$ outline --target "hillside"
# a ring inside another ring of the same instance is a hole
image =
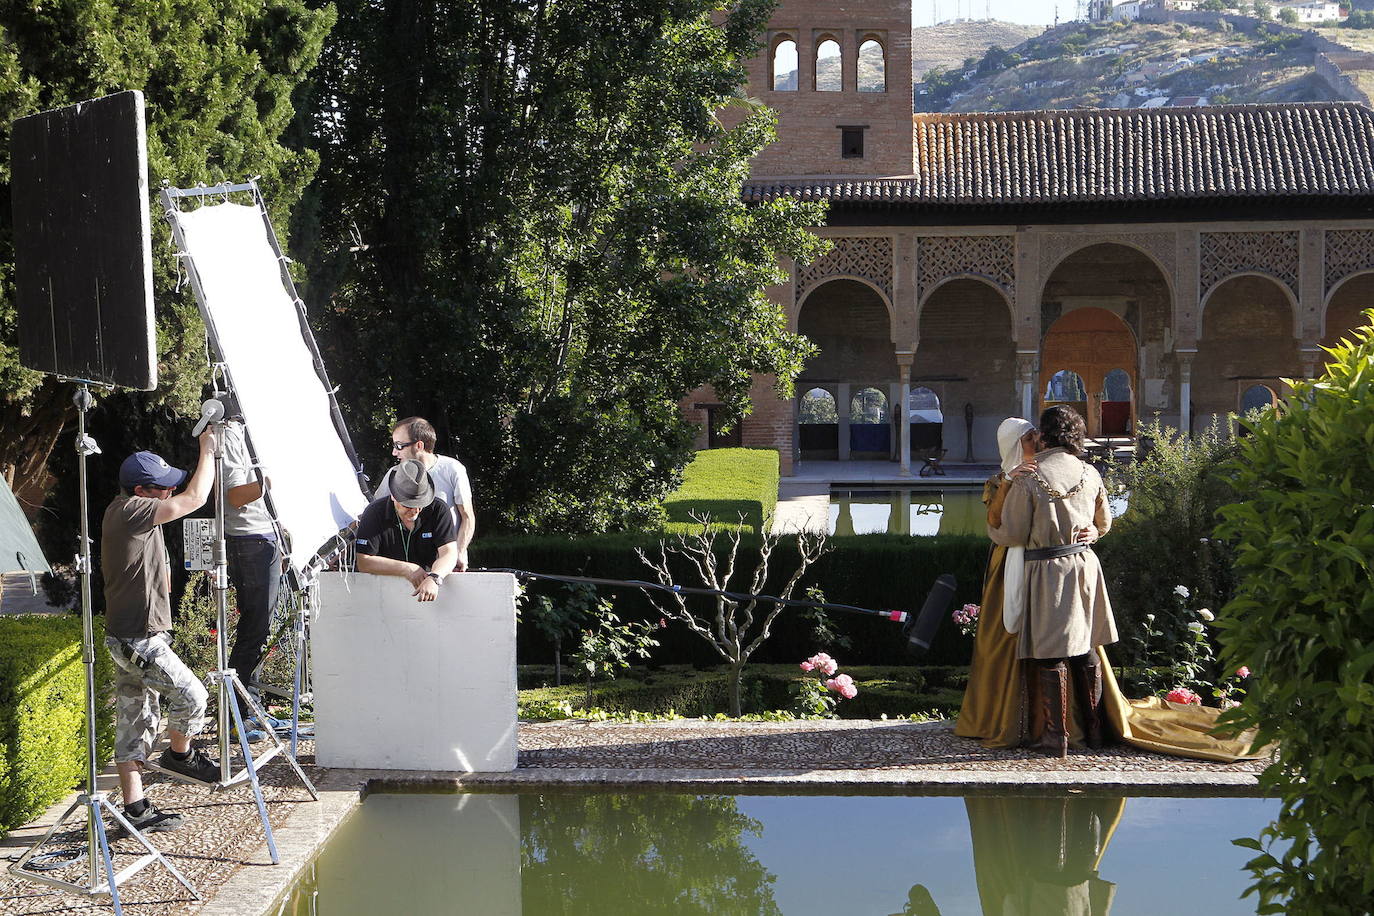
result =
[[[1342,97],[1316,74],[1314,49],[1300,36],[1262,27],[1251,35],[1224,25],[1215,28],[1181,24],[1071,23],[1047,31],[1001,53],[986,54],[975,67],[934,74],[916,90],[916,110],[957,112],[1095,107],[1157,107],[1167,104],[1215,104],[1329,100]]]
[[[1011,48],[1044,31],[1045,27],[986,20],[957,22],[912,29],[913,78],[918,81],[923,79],[927,71],[935,67],[952,68],[962,66],[967,58],[981,58],[988,49],[995,45],[1005,48]]]

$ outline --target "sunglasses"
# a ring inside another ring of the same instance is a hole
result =
[[[388,443],[389,447],[392,452],[397,452],[412,446],[420,440],[413,440],[408,442],[400,442],[392,441]]]

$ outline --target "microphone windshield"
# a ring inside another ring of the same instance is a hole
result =
[[[948,613],[953,600],[957,582],[953,575],[947,573],[939,576],[929,592],[919,613],[910,619],[903,627],[903,634],[907,641],[907,650],[914,654],[922,654],[929,650],[940,625]]]

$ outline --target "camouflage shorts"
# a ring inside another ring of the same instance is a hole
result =
[[[139,639],[106,638],[106,643],[115,664],[116,737],[114,758],[117,763],[146,760],[156,739],[160,716],[160,695],[166,699],[168,727],[191,736],[202,731],[208,694],[204,684],[173,652],[165,636],[159,634]]]

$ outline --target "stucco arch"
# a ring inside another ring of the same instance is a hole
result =
[[[1359,280],[1360,278],[1374,276],[1374,268],[1370,268],[1353,272],[1337,281],[1326,294],[1321,312],[1319,330],[1318,335],[1319,339],[1326,339],[1328,335],[1327,319],[1331,307],[1338,294],[1353,281]],[[1369,305],[1374,308],[1374,301]]]
[[[1227,284],[1238,278],[1255,277],[1268,281],[1280,289],[1289,305],[1292,322],[1292,336],[1296,339],[1302,339],[1301,315],[1297,296],[1289,285],[1283,280],[1268,272],[1253,270],[1235,272],[1220,279],[1204,292],[1199,301],[1197,320],[1197,326],[1200,333],[1205,321],[1206,310],[1214,294]]]
[[[869,278],[849,273],[839,273],[826,276],[822,279],[808,285],[804,291],[797,299],[788,317],[789,330],[796,332],[798,319],[803,307],[809,298],[819,290],[838,280],[849,280],[857,282],[871,289],[879,298],[887,310],[891,342],[896,344],[898,323],[895,307],[886,292],[879,285]]]
[[[1016,327],[1017,319],[1015,303],[1012,296],[1003,287],[984,275],[968,272],[962,272],[945,276],[925,291],[916,308],[912,331],[913,337],[910,346],[913,353],[917,348],[920,338],[921,320],[927,305],[936,293],[951,282],[962,280],[972,280],[981,283],[999,295],[1007,307],[1008,317],[1012,327]],[[894,335],[897,328],[894,322]]]
[[[1086,236],[1082,242],[1062,252],[1057,258],[1044,265],[1041,275],[1041,286],[1038,297],[1043,300],[1046,288],[1054,274],[1065,262],[1086,249],[1100,245],[1114,245],[1130,249],[1144,256],[1155,267],[1166,286],[1171,302],[1177,301],[1177,291],[1173,267],[1163,262],[1155,252],[1132,240],[1114,236]]]

